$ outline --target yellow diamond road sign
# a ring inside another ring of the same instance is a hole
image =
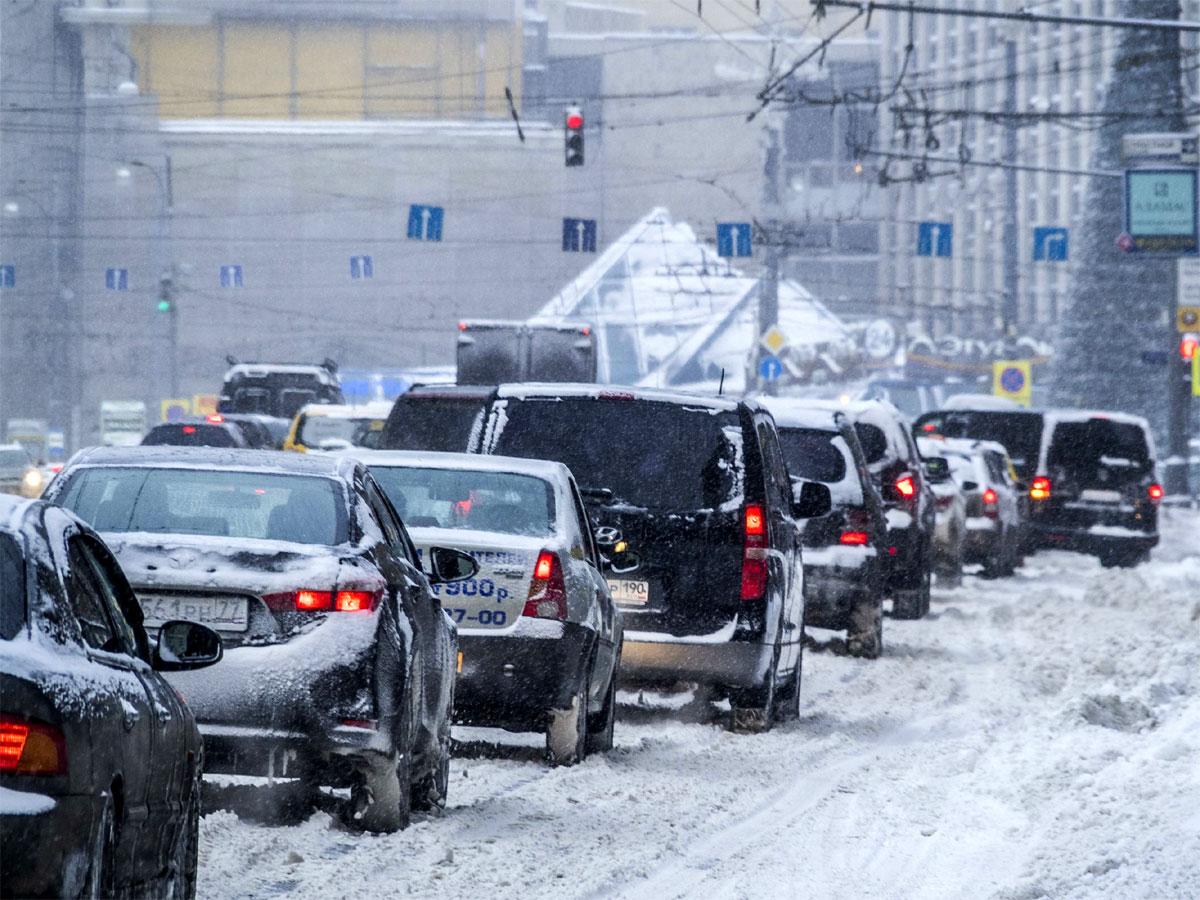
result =
[[[772,324],[763,334],[760,338],[760,343],[765,347],[773,354],[777,355],[788,343],[786,335],[776,326]]]

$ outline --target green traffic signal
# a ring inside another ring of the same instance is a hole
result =
[[[171,301],[166,299],[158,300],[157,311],[166,313],[171,311]]]

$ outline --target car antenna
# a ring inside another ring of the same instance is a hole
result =
[[[720,377],[718,393],[718,397],[723,395],[723,385],[725,378],[725,369],[726,368],[722,367]]]

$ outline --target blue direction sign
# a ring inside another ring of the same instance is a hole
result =
[[[766,381],[773,381],[777,379],[781,376],[783,370],[783,366],[779,357],[772,355],[766,355],[761,358],[758,368],[759,375]]]
[[[220,286],[224,288],[240,288],[244,286],[243,277],[243,267],[239,264],[231,264],[220,266]]]
[[[124,268],[107,268],[105,276],[105,286],[107,290],[124,291],[128,290],[128,270]]]
[[[567,252],[596,252],[597,244],[597,230],[596,219],[563,218],[562,249]]]
[[[369,279],[373,278],[373,260],[370,255],[350,256],[350,275],[352,279]]]
[[[432,241],[441,241],[443,233],[444,208],[439,206],[411,204],[406,236],[410,239]]]
[[[1034,227],[1033,232],[1033,261],[1068,261],[1068,239],[1069,235],[1067,227]]]
[[[15,287],[15,265],[8,264],[0,265],[0,288],[10,288]]]
[[[733,223],[717,223],[717,252],[720,257],[752,257],[752,229],[750,223],[737,222]]]
[[[952,257],[953,224],[948,222],[922,221],[918,225],[917,256],[923,256]]]

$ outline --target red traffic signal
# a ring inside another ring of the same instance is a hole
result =
[[[1194,358],[1200,348],[1200,337],[1196,334],[1184,334],[1180,340],[1179,351],[1181,359],[1186,362],[1191,362]]]
[[[568,106],[565,111],[565,166],[570,167],[582,166],[584,162],[584,118],[581,108],[577,106]]]

